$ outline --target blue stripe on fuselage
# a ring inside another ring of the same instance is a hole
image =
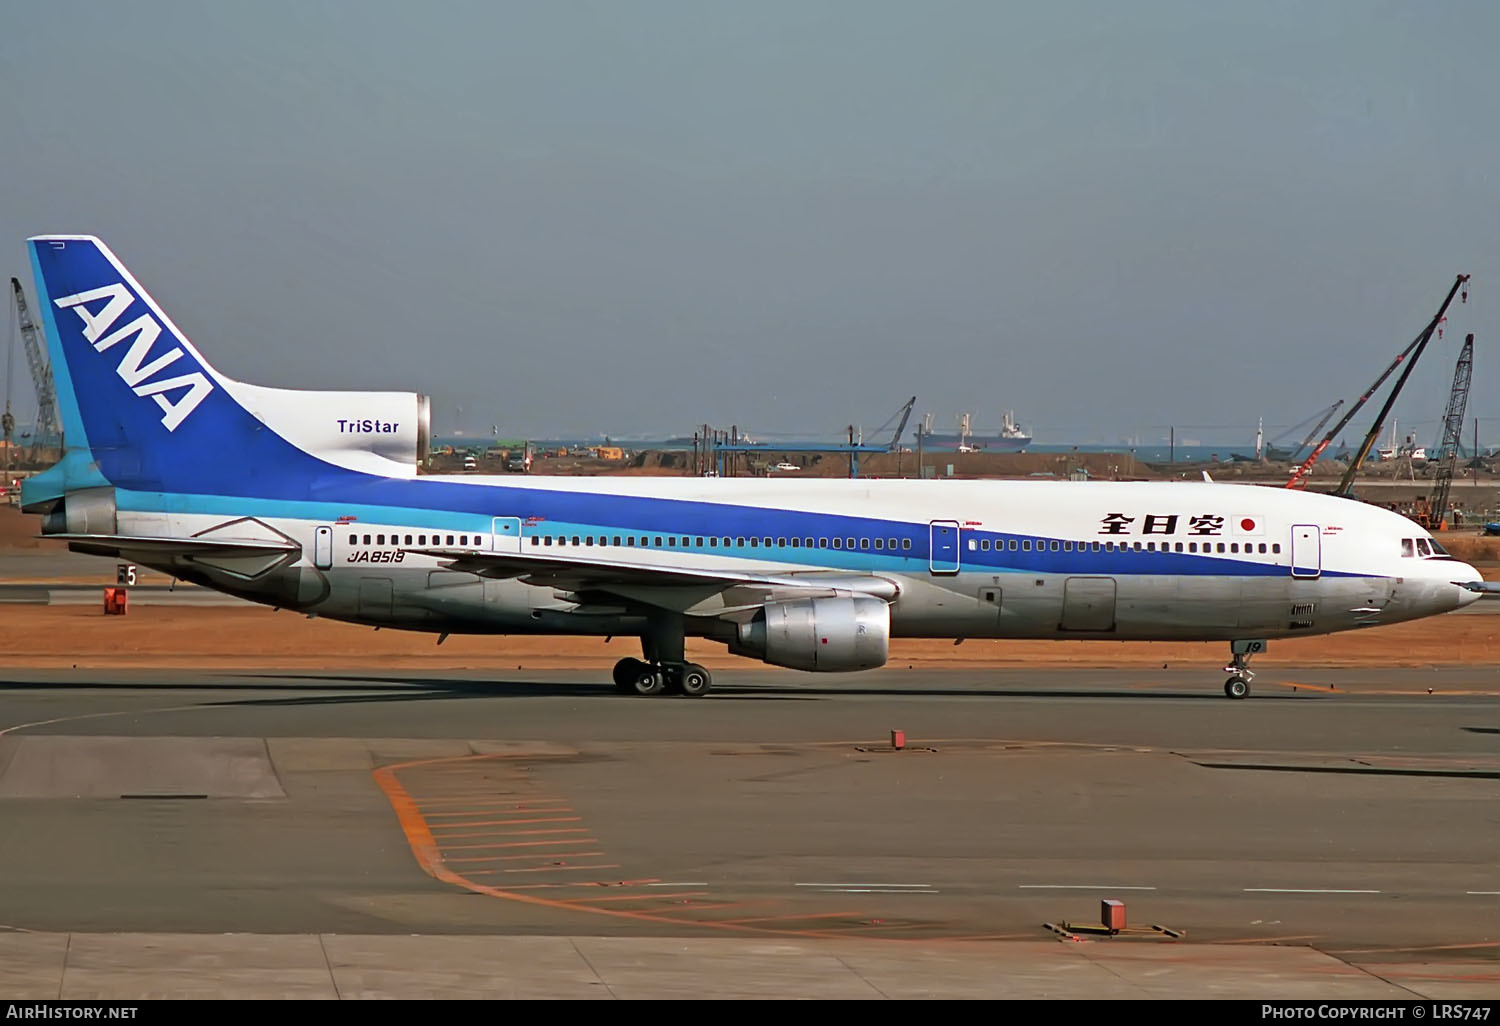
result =
[[[423,479],[407,480],[367,478],[368,484],[358,489],[359,501],[331,498],[313,501],[118,491],[119,508],[127,511],[298,519],[327,525],[354,518],[337,526],[359,533],[364,525],[488,535],[494,517],[517,517],[527,522],[522,534],[594,537],[628,534],[654,536],[790,538],[893,538],[911,540],[912,548],[893,555],[889,550],[734,546],[655,548],[771,563],[909,573],[926,573],[930,559],[928,525],[874,518],[716,503]],[[962,571],[974,573],[1063,573],[1117,576],[1138,575],[1288,577],[1287,565],[1213,555],[1122,549],[1111,551],[1052,551],[1050,537],[965,530],[959,544]],[[966,549],[969,538],[991,541],[990,551]],[[1377,576],[1324,570],[1329,577]],[[1037,546],[1032,552],[1018,550],[1025,541]],[[1007,547],[1013,538],[1019,545],[1015,552]],[[1068,541],[1077,547],[1088,541]]]

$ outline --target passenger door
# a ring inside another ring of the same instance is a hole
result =
[[[498,553],[521,553],[521,522],[519,518],[509,518],[495,517],[493,521],[491,543],[491,550]]]
[[[315,531],[313,564],[316,569],[327,570],[331,568],[332,560],[333,528],[329,526],[318,526]]]
[[[930,522],[930,570],[933,575],[956,574],[960,568],[959,523],[953,520],[936,520]]]
[[[1296,578],[1318,578],[1321,572],[1321,545],[1320,530],[1317,525],[1303,525],[1292,526],[1291,555],[1291,575]]]

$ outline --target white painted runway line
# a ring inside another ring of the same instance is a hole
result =
[[[1077,889],[1103,891],[1154,891],[1158,889],[1153,886],[1125,885],[1087,885],[1065,884],[1035,884],[1033,885],[1018,885],[1019,889]]]
[[[1247,893],[1283,893],[1306,894],[1379,894],[1383,892],[1377,890],[1349,889],[1307,888],[1244,888],[1243,891]]]

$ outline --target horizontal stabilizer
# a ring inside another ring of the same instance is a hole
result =
[[[66,541],[71,551],[103,555],[118,555],[127,551],[155,556],[254,555],[274,555],[300,551],[300,546],[291,541],[249,540],[173,537],[149,537],[103,534],[64,534],[42,535],[45,539]]]
[[[1476,581],[1469,581],[1465,582],[1451,582],[1456,585],[1476,593],[1492,595],[1500,595],[1500,582]]]

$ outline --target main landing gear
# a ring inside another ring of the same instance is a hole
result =
[[[1263,640],[1236,640],[1231,642],[1232,650],[1232,661],[1223,669],[1232,674],[1224,685],[1225,695],[1232,699],[1244,699],[1250,694],[1250,683],[1254,675],[1248,668],[1250,657],[1266,650],[1267,642]]]
[[[712,682],[710,672],[699,664],[683,662],[651,663],[632,658],[619,660],[612,671],[616,690],[623,694],[647,696],[668,693],[700,698],[710,691]]]

